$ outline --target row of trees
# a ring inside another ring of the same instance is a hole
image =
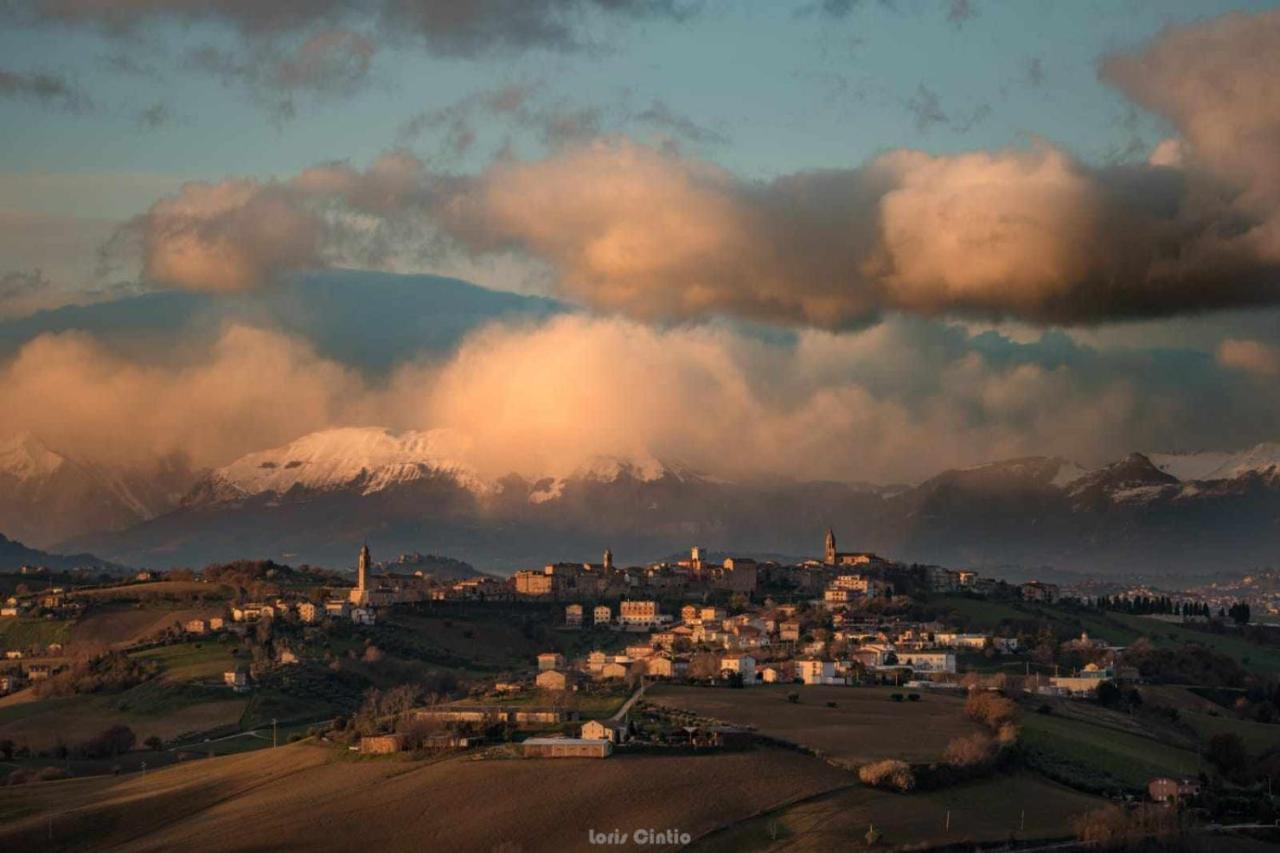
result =
[[[1203,602],[1177,601],[1168,596],[1140,596],[1099,596],[1096,602],[1098,609],[1139,615],[1160,614],[1176,615],[1186,618],[1214,618],[1211,606]],[[1240,601],[1227,608],[1218,608],[1217,617],[1223,619],[1230,619],[1238,625],[1248,624],[1251,617],[1251,610],[1248,602]]]

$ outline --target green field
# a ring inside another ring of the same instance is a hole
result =
[[[46,646],[52,643],[66,643],[69,638],[72,623],[66,620],[44,619],[17,617],[0,618],[0,649],[24,650],[37,646]]]
[[[740,689],[668,685],[653,685],[644,696],[650,703],[693,712],[701,716],[734,724],[750,726],[767,735],[809,748],[842,765],[851,766],[882,758],[900,758],[914,763],[938,760],[952,738],[973,734],[980,729],[963,713],[964,698],[926,690],[919,702],[894,702],[889,698],[895,689],[829,686],[767,685]],[[800,702],[790,703],[786,696],[795,691]]]
[[[214,639],[156,647],[134,653],[134,657],[159,663],[166,679],[172,681],[221,680],[223,673],[236,666],[237,660],[232,653],[233,646],[221,644]]]
[[[1023,773],[1013,776],[992,778],[940,790],[899,795],[858,785],[783,807],[708,835],[694,843],[690,849],[712,851],[816,850],[863,849],[865,834],[873,824],[880,833],[882,842],[895,848],[929,847],[1022,839],[1055,839],[1072,835],[1071,819],[1100,805],[1105,801],[1055,784],[1034,774]]]
[[[1091,637],[1104,640],[1113,645],[1129,645],[1143,636],[1157,646],[1169,647],[1192,643],[1204,646],[1234,659],[1246,668],[1267,673],[1280,673],[1280,648],[1256,645],[1234,634],[1214,634],[1170,622],[1125,613],[1105,612],[1084,608],[1071,608],[1016,601],[1005,601],[970,598],[962,596],[938,596],[930,602],[971,620],[974,625],[989,630],[994,629],[1004,622],[1044,622],[1069,633],[1087,632]]]
[[[86,694],[48,698],[0,707],[0,735],[35,749],[48,749],[60,742],[71,746],[91,738],[110,726],[120,724],[130,726],[140,741],[154,734],[166,740],[186,734],[239,723],[246,701],[225,690],[173,684],[153,680],[117,694]]]
[[[1201,768],[1197,753],[1150,737],[1117,728],[1053,714],[1024,713],[1020,721],[1022,729],[1020,741],[1031,765],[1055,778],[1083,789],[1101,790],[1114,788],[1143,789],[1153,776],[1194,776]]]

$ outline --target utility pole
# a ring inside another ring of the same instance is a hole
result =
[[[277,719],[273,717],[272,721],[273,731],[273,748],[276,748],[278,745],[277,732]]]
[[[947,808],[945,819],[945,828],[949,833],[951,821],[951,810]]]

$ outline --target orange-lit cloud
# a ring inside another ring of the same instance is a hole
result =
[[[163,364],[117,355],[84,335],[45,336],[28,344],[0,372],[0,403],[10,414],[5,431],[34,433],[52,448],[84,461],[111,467],[142,465],[158,456],[181,452],[197,466],[215,466],[313,431],[337,426],[378,425],[397,430],[446,430],[460,460],[485,476],[567,474],[597,455],[653,456],[727,478],[776,477],[895,481],[921,478],[948,466],[1048,452],[1091,462],[1138,447],[1161,446],[1186,427],[1187,411],[1124,379],[1096,380],[1069,367],[1000,361],[968,348],[963,334],[895,320],[857,333],[802,332],[790,344],[769,343],[714,325],[664,330],[622,319],[563,316],[537,325],[494,326],[472,335],[455,354],[438,362],[410,364],[374,381],[318,355],[308,345],[274,332],[240,326],[229,328],[210,349],[179,354]]]
[[[1280,377],[1280,347],[1254,340],[1244,339],[1227,339],[1220,344],[1216,354],[1218,363],[1227,368],[1238,370],[1264,377]]]

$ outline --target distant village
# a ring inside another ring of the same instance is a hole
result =
[[[833,531],[826,531],[822,558],[789,565],[738,557],[709,561],[703,548],[693,547],[686,559],[622,568],[607,549],[599,563],[556,562],[503,579],[486,575],[439,582],[427,572],[376,571],[368,544],[359,549],[354,587],[333,589],[321,599],[290,591],[269,600],[234,600],[223,615],[190,620],[177,627],[187,636],[200,637],[226,632],[243,633],[259,622],[284,619],[312,626],[332,619],[372,627],[389,609],[432,602],[474,605],[555,602],[557,631],[594,629],[633,635],[621,651],[596,650],[575,661],[550,651],[530,662],[526,679],[506,679],[494,686],[496,696],[534,689],[548,696],[606,682],[638,684],[651,680],[721,682],[736,687],[778,683],[813,685],[895,684],[910,689],[958,689],[972,686],[973,674],[962,674],[957,662],[961,655],[1007,656],[1026,653],[1017,636],[965,632],[955,625],[906,618],[891,606],[915,596],[952,593],[1053,604],[1063,593],[1057,585],[1036,581],[1014,585],[967,570],[894,562],[872,553],[839,551]],[[1085,635],[1071,642],[1088,662],[1073,672],[1032,672],[1030,660],[1020,687],[1027,692],[1068,697],[1094,695],[1100,686],[1137,677],[1115,662],[1119,649]],[[85,589],[52,586],[46,590],[7,597],[0,617],[76,618],[86,605]],[[47,678],[59,670],[60,643],[43,649],[4,650],[10,668],[0,676],[0,695]],[[246,667],[226,671],[225,687],[236,692],[251,691],[254,679]],[[513,722],[564,722],[566,714],[548,713]],[[485,715],[472,709],[447,718],[452,721],[474,720]],[[286,647],[274,663],[284,667],[298,660]],[[158,579],[146,570],[132,579],[141,584]]]

